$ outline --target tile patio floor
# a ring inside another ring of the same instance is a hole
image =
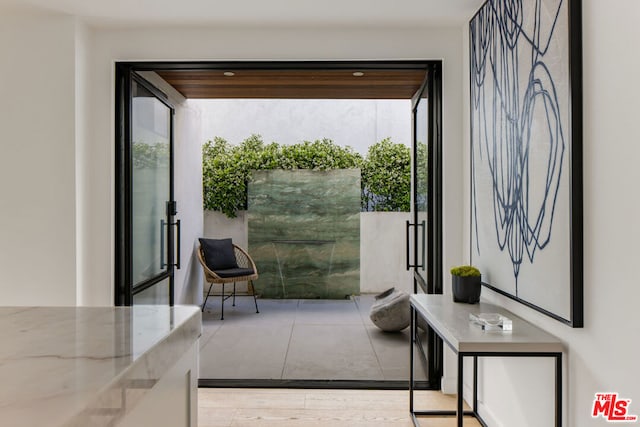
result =
[[[225,303],[225,319],[220,321],[220,303],[218,298],[210,298],[203,316],[203,332],[200,342],[200,379],[305,380],[407,380],[409,373],[409,328],[397,333],[388,333],[380,330],[369,320],[369,310],[374,301],[374,295],[363,295],[347,300],[282,300],[258,299],[260,313],[256,314],[252,297],[240,297],[236,299],[236,307],[231,307],[231,299]],[[418,380],[425,379],[417,362]]]

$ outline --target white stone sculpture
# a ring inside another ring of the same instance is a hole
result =
[[[370,312],[370,318],[375,325],[384,331],[391,332],[400,331],[410,325],[410,310],[409,295],[404,292],[391,288],[374,297],[376,300],[372,306]]]

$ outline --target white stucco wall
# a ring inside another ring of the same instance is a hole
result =
[[[362,212],[360,218],[361,223],[360,248],[361,293],[379,293],[392,287],[413,294],[413,273],[406,270],[406,221],[412,221],[412,214],[404,212]]]
[[[265,143],[275,142],[288,145],[305,141],[312,141],[328,138],[341,146],[351,146],[358,154],[366,155],[369,146],[386,138],[391,138],[392,142],[411,146],[411,100],[337,100],[333,99],[319,100],[289,99],[249,99],[241,100],[217,99],[215,100],[192,100],[203,109],[202,130],[204,140],[211,140],[218,135],[233,144],[239,143],[253,133],[261,135]]]
[[[199,126],[201,117],[200,109],[187,100],[176,110],[175,161],[175,188],[178,213],[176,217],[181,220],[181,269],[175,270],[176,292],[176,301],[182,304],[199,304],[202,293],[202,281],[203,273],[195,253],[197,239],[203,235],[203,218],[202,155],[201,142],[202,138]]]
[[[246,211],[238,211],[236,218],[230,218],[220,212],[212,211],[204,211],[204,225],[203,236],[207,238],[232,238],[233,242],[245,249],[248,249],[248,223]]]

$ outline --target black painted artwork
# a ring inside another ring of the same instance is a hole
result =
[[[470,23],[470,69],[472,152],[472,218],[475,236],[474,249],[480,255],[481,247],[478,232],[478,197],[491,197],[492,214],[484,213],[485,217],[492,216],[495,230],[495,244],[507,255],[512,267],[515,284],[515,295],[518,296],[518,279],[523,262],[534,263],[538,252],[544,250],[554,236],[554,219],[556,215],[557,201],[566,163],[566,132],[561,111],[563,100],[559,93],[557,78],[566,86],[566,74],[556,76],[557,64],[563,62],[557,51],[551,49],[558,32],[558,18],[563,7],[563,1],[546,1],[538,0],[529,2],[489,0]],[[478,181],[478,172],[481,167],[490,180]],[[482,196],[478,192],[479,184],[484,186]]]

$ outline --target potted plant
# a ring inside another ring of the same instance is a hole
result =
[[[468,265],[463,265],[461,266],[453,267],[450,271],[452,275],[452,293],[454,302],[462,302],[472,304],[479,302],[481,290],[481,273],[476,267]]]

